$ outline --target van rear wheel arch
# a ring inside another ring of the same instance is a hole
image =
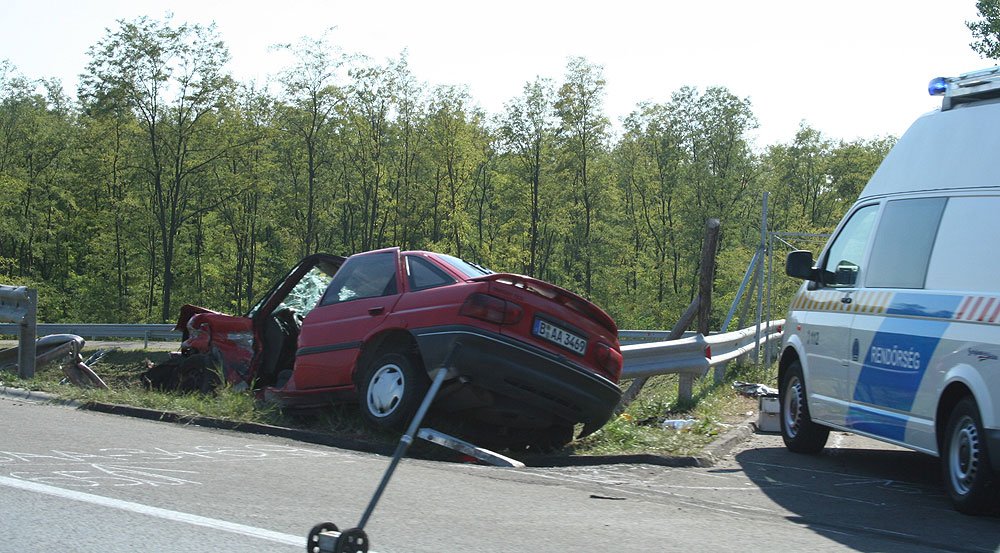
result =
[[[939,400],[935,415],[935,433],[938,452],[941,454],[943,447],[943,440],[950,415],[960,401],[967,397],[975,399],[971,390],[964,384],[960,382],[953,382],[943,391]]]

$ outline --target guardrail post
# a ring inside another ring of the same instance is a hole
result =
[[[25,315],[21,323],[21,330],[19,338],[19,377],[29,379],[34,377],[36,356],[37,312],[37,289],[25,289],[26,296]]]
[[[37,290],[24,287],[0,286],[0,322],[6,322],[15,323],[18,327],[19,340],[18,345],[18,375],[22,378],[30,378],[34,377],[36,347],[35,343],[37,330]]]

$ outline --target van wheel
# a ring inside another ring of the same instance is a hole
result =
[[[964,397],[955,407],[950,414],[942,442],[941,460],[945,486],[956,510],[966,514],[981,514],[989,508],[995,495],[992,470],[984,432],[976,401],[970,397]]]
[[[781,420],[781,431],[783,440],[787,448],[793,452],[813,454],[821,452],[824,447],[829,435],[829,429],[813,422],[810,417],[807,402],[807,393],[800,362],[796,360],[788,366],[780,390]]]
[[[359,380],[359,400],[362,414],[367,421],[377,428],[396,430],[403,430],[412,418],[429,388],[428,376],[408,357],[400,353],[390,351],[379,354],[365,369]]]

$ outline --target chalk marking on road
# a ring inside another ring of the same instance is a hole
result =
[[[858,503],[875,506],[884,506],[885,502],[872,501],[868,501],[849,497],[806,490],[797,490],[801,493],[806,493],[822,497],[838,500]]]
[[[683,504],[702,507],[707,509],[726,513],[741,514],[723,507],[740,509],[746,511],[773,514],[777,512],[775,510],[732,502],[727,503],[705,499],[698,498],[698,503],[687,501],[690,497],[670,490],[675,489],[720,490],[729,491],[725,488],[715,487],[685,487],[670,485],[651,487],[641,491],[627,488],[605,486],[602,482],[587,478],[570,476],[565,474],[551,475],[539,473],[531,473],[544,479],[595,485],[614,491],[614,493],[623,494],[646,499],[657,497],[670,497],[678,500]],[[732,488],[736,490],[741,490],[746,488]]]
[[[739,516],[743,514],[743,513],[731,510],[695,502],[685,501],[680,501],[681,504],[693,508],[708,510],[726,514]]]
[[[300,546],[306,541],[303,536],[292,535],[221,520],[115,499],[47,485],[0,476],[0,485],[32,492],[44,494],[121,510],[172,521],[179,522],[289,545]]]
[[[920,537],[916,535],[902,532],[888,530],[879,528],[869,527],[863,526],[862,528],[867,531],[884,534],[908,538],[916,540],[920,540]]]
[[[804,472],[826,475],[838,477],[849,481],[842,483],[833,483],[832,485],[836,487],[855,485],[862,485],[869,484],[888,488],[905,493],[917,493],[934,495],[933,488],[919,483],[888,479],[878,479],[855,474],[812,469],[778,464],[764,463],[747,463],[768,467],[793,470]]]

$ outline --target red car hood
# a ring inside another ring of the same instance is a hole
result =
[[[494,281],[506,283],[531,292],[560,304],[600,324],[610,331],[613,337],[617,338],[618,330],[616,323],[608,314],[599,307],[582,297],[568,290],[544,281],[527,276],[509,273],[495,273],[473,278],[469,280],[484,282]]]
[[[189,304],[185,304],[180,310],[179,318],[174,330],[180,331],[186,335],[187,323],[193,316],[204,313],[215,314],[224,314],[219,312],[202,307]]]

